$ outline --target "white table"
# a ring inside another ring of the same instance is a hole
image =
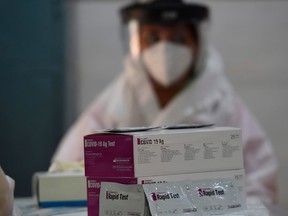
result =
[[[31,198],[16,198],[15,201],[15,206],[21,211],[23,216],[52,216],[56,215],[67,216],[87,216],[87,207],[63,207],[43,208],[39,208],[35,199]]]
[[[65,207],[43,208],[39,208],[36,203],[36,200],[32,198],[19,198],[15,199],[15,206],[22,212],[22,216],[55,216],[53,215],[60,216],[87,216],[87,207]],[[250,204],[247,205],[248,211],[243,213],[241,212],[232,214],[235,216],[263,216],[267,215],[272,216],[288,216],[288,214],[285,210],[273,205],[266,205],[266,207],[269,211],[269,213],[265,214],[261,214],[261,211],[265,212],[262,206]]]

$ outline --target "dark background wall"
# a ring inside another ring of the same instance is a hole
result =
[[[15,194],[16,197],[31,195],[31,179],[34,172],[46,170],[49,167],[50,159],[63,132],[63,125],[64,120],[63,116],[64,100],[64,34],[65,30],[64,21],[64,0],[31,0],[27,1],[19,0],[1,0],[0,3],[0,164],[5,173],[14,179],[16,183]]]

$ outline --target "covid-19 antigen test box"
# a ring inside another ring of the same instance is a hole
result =
[[[208,128],[168,129],[157,129],[145,131],[131,132],[104,132],[91,134],[84,137],[85,176],[126,177],[135,177],[159,175],[165,175],[224,170],[239,169],[243,169],[243,150],[241,134],[241,129],[228,127],[206,127]]]

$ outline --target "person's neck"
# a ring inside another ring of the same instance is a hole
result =
[[[161,85],[155,81],[151,78],[150,79],[154,90],[158,100],[160,107],[163,108],[167,106],[177,95],[187,84],[190,78],[190,74],[186,74],[176,82],[169,86],[165,86]]]

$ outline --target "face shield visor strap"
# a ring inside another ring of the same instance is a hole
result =
[[[124,40],[127,40],[123,43],[126,44],[127,55],[129,55],[133,58],[131,59],[138,59],[140,55],[140,48],[141,50],[140,43],[140,26],[138,21],[134,19],[132,20],[130,20],[126,25],[125,31],[124,36],[125,34]]]
[[[128,28],[129,34],[128,38],[129,42],[128,41],[129,50],[130,54],[133,59],[138,59],[140,55],[140,49],[141,51],[140,42],[140,26],[138,21],[136,20],[131,20],[128,24]]]
[[[195,73],[194,73],[196,77],[204,70],[206,65],[208,56],[209,32],[209,22],[210,21],[207,20],[203,21],[197,25],[196,24],[196,29],[198,36],[198,42],[197,57],[196,61],[194,65],[195,71]]]

